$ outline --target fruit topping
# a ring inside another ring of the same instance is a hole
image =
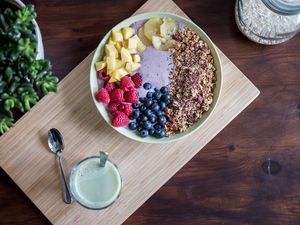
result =
[[[121,104],[118,103],[110,102],[108,105],[108,111],[111,113],[116,112],[118,110],[118,106]]]
[[[124,104],[124,109],[122,111],[128,116],[132,115],[133,111],[133,109],[131,105],[129,104]]]
[[[132,76],[131,77],[132,80],[135,85],[135,88],[137,88],[141,87],[142,83],[142,78],[140,74],[138,73],[137,73]]]
[[[109,80],[109,75],[107,73],[106,67],[102,68],[102,69],[98,71],[98,77],[100,80],[104,80],[105,81]]]
[[[131,78],[127,76],[125,76],[121,78],[120,83],[120,88],[124,90],[125,91],[129,91],[130,89],[134,89],[135,85]]]
[[[129,120],[127,115],[123,112],[119,111],[117,111],[113,114],[112,121],[112,125],[116,127],[128,126],[127,125],[129,124]]]
[[[135,103],[138,102],[138,96],[135,90],[133,89],[130,90],[126,92],[125,91],[124,98],[125,102],[131,103]]]
[[[108,92],[109,93],[116,89],[117,87],[116,83],[111,83],[107,82],[105,86],[105,88]]]
[[[110,97],[108,91],[104,88],[103,88],[99,89],[99,90],[95,97],[97,101],[102,102],[104,104],[108,104],[110,101]]]
[[[124,91],[122,89],[118,88],[114,90],[110,93],[110,98],[111,102],[120,103],[124,102],[125,98],[124,100]]]

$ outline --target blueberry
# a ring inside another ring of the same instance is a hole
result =
[[[159,92],[160,90],[158,88],[154,88],[155,93],[156,92]]]
[[[146,120],[143,124],[143,127],[148,130],[148,129],[152,128],[152,126],[151,122],[147,121]]]
[[[151,98],[147,99],[146,99],[145,103],[144,103],[146,107],[150,107],[153,103],[153,102]]]
[[[140,116],[141,121],[143,121],[143,122],[148,120],[147,116],[143,115]]]
[[[159,100],[161,98],[162,94],[158,91],[156,92],[154,92],[153,97],[155,99]]]
[[[152,115],[152,111],[150,109],[146,109],[143,114],[148,117],[148,116]]]
[[[133,120],[136,119],[132,116],[134,115],[131,115],[127,118],[129,118],[129,120]]]
[[[147,108],[147,107],[143,105],[139,107],[141,108],[140,109],[142,112],[146,110]]]
[[[148,130],[142,129],[140,132],[140,136],[143,137],[147,137],[149,134]]]
[[[153,103],[151,107],[152,111],[157,112],[160,108],[158,104],[157,103]]]
[[[155,123],[157,119],[155,115],[152,115],[148,117],[148,119],[151,123]]]
[[[134,119],[138,118],[140,114],[140,111],[137,109],[133,111],[132,116]]]
[[[164,113],[160,110],[159,109],[156,113],[157,116],[162,116],[163,114]]]
[[[157,103],[159,101],[156,99],[152,99],[153,103]]]
[[[164,116],[160,116],[157,118],[157,122],[160,124],[164,125],[167,121],[166,117]]]
[[[154,126],[155,130],[161,130],[162,129],[162,125],[158,124],[155,124]]]
[[[143,129],[142,125],[141,127],[140,125],[137,129],[138,132],[141,132]]]
[[[138,109],[140,105],[137,103],[133,103],[132,105],[133,109]]]
[[[156,138],[161,138],[165,136],[165,131],[162,129],[157,129],[159,130],[155,130],[154,135]]]
[[[146,98],[144,97],[140,97],[139,100],[141,103],[145,102]]]
[[[160,101],[162,102],[159,102],[160,109],[163,110],[165,109],[167,105],[166,102]]]
[[[155,133],[155,129],[154,128],[150,128],[148,131],[150,135],[153,135]]]
[[[152,98],[153,94],[153,92],[149,92],[151,91],[147,92],[146,97],[148,98]]]
[[[162,94],[161,100],[165,102],[168,102],[171,98],[172,97],[168,94],[164,94],[163,96]]]
[[[137,123],[136,122],[132,122],[130,123],[129,124],[129,129],[133,130],[137,129]]]
[[[161,87],[160,91],[163,95],[164,94],[168,93],[168,88],[166,86],[162,86],[164,87]]]
[[[147,82],[148,83],[144,83],[143,86],[144,89],[149,90],[152,88],[152,84]]]

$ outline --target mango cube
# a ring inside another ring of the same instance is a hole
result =
[[[109,80],[109,83],[112,83],[118,81],[115,77],[111,76]]]
[[[123,36],[120,30],[114,29],[112,29],[112,40],[116,42],[120,42],[123,41]]]
[[[136,48],[137,48],[138,51],[144,51],[146,47],[142,42],[137,35],[135,35],[131,38],[135,40],[136,40],[137,44]]]
[[[118,70],[115,70],[110,74],[112,78],[113,76],[115,80],[119,81],[122,77],[122,75],[120,74]]]
[[[125,66],[125,63],[118,59],[116,59],[116,69],[118,69]]]
[[[129,38],[128,41],[128,49],[136,49],[137,47],[138,40],[137,39],[132,37],[133,38]]]
[[[137,49],[133,48],[134,49],[126,49],[128,50],[130,54],[134,54],[138,53]]]
[[[123,47],[121,49],[121,58],[122,62],[126,63],[127,62],[132,62],[132,58],[131,55],[128,50]]]
[[[129,73],[130,73],[136,70],[140,67],[140,65],[142,64],[138,63],[127,62],[125,68]]]
[[[99,61],[101,62],[96,62],[95,65],[96,71],[99,71],[105,67],[106,67],[106,62],[104,61]]]
[[[138,63],[142,62],[141,61],[141,57],[139,56],[141,55],[135,54],[131,57],[133,58],[133,62]]]
[[[113,57],[118,58],[119,53],[118,52],[114,45],[110,44],[106,44],[105,47],[105,52],[107,56],[109,56]]]
[[[133,36],[135,32],[135,30],[133,28],[129,27],[126,27],[122,28],[123,39],[124,38],[126,40]]]
[[[108,56],[106,61],[107,65],[107,69],[110,71],[112,71],[116,69],[116,58],[112,56]]]

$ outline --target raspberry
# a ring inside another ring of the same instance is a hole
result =
[[[98,73],[98,77],[100,80],[104,80],[105,81],[109,80],[110,77],[109,76],[107,73],[107,71],[106,67],[102,69],[97,72]]]
[[[129,120],[127,115],[124,113],[120,111],[116,111],[113,115],[112,121],[112,125],[116,127],[118,127],[127,126],[129,124]]]
[[[123,111],[124,109],[124,104],[120,104],[118,107],[118,111]]]
[[[137,94],[135,90],[130,90],[124,94],[125,103],[126,102],[133,103],[138,102],[138,98]]]
[[[97,101],[102,102],[104,104],[108,104],[110,101],[110,97],[108,91],[104,88],[103,88],[99,89],[99,90],[95,97]]]
[[[120,85],[121,89],[124,89],[122,90],[127,91],[133,88],[134,88],[135,84],[134,83],[131,79],[131,78],[127,76],[123,76],[125,77],[122,77],[120,81]]]
[[[136,75],[131,76],[131,78],[134,84],[135,84],[135,88],[137,88],[141,87],[142,83],[142,78],[140,74],[138,73],[134,74]]]
[[[125,104],[124,107],[123,112],[128,116],[130,116],[132,114],[133,110],[132,106],[130,105],[132,104]]]
[[[105,88],[108,92],[109,93],[116,89],[117,87],[116,83],[107,83],[105,86]]]
[[[124,91],[122,89],[118,88],[114,90],[110,93],[110,98],[111,102],[120,103],[124,102]]]
[[[118,103],[110,102],[108,105],[108,111],[111,113],[116,112],[118,110],[118,106],[121,104]]]

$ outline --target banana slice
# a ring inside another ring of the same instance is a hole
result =
[[[152,36],[159,36],[160,32],[160,26],[162,23],[162,22],[161,18],[155,17],[154,17],[150,19],[144,24],[144,33],[148,40],[151,41],[152,41]]]
[[[160,26],[160,35],[165,38],[169,39],[173,36],[172,35],[176,33],[177,29],[177,25],[175,21],[171,19],[167,18],[164,18],[163,22]]]
[[[151,45],[151,43],[144,34],[144,27],[141,27],[138,32],[138,36],[143,43],[144,44],[148,46],[149,45]]]
[[[166,51],[170,48],[173,47],[176,42],[175,40],[169,39],[170,40],[157,36],[152,36],[152,43],[154,48],[158,50]]]

